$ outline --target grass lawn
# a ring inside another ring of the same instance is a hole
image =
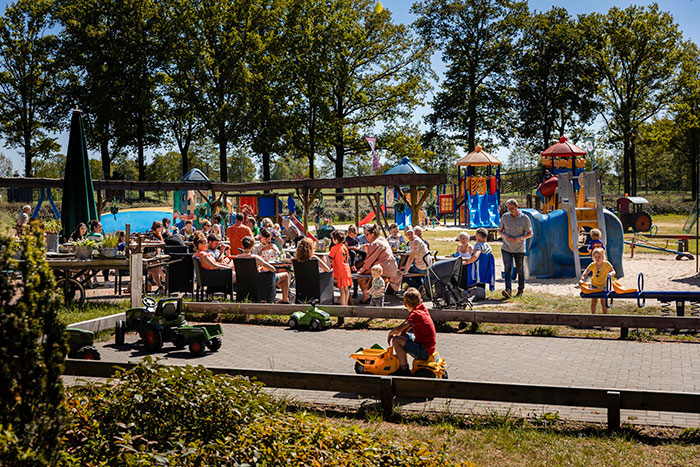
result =
[[[126,311],[130,305],[127,300],[111,302],[102,302],[88,301],[83,307],[73,304],[62,307],[59,313],[59,320],[65,325],[71,324],[92,319],[108,316]]]

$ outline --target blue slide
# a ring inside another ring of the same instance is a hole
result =
[[[469,195],[469,227],[481,227],[480,218],[480,196],[478,195]]]

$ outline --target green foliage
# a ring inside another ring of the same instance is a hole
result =
[[[77,247],[90,247],[94,249],[97,249],[98,245],[96,241],[92,238],[83,238],[83,239],[75,241],[72,243]]]
[[[62,225],[60,220],[53,218],[43,220],[43,228],[46,233],[60,233],[62,230]]]
[[[103,240],[101,244],[103,248],[115,248],[118,246],[119,242],[119,236],[115,233],[111,234],[109,234],[105,235]]]
[[[423,444],[395,444],[369,436],[355,428],[335,427],[307,413],[290,414],[263,393],[261,385],[243,378],[215,375],[202,367],[162,367],[147,359],[133,369],[119,374],[117,382],[89,384],[71,389],[66,400],[72,423],[63,440],[64,450],[63,465],[152,465],[276,465],[282,463],[290,465],[416,465],[436,466],[443,464],[448,458],[443,448],[441,455],[430,450]]]
[[[545,326],[537,326],[539,327],[532,328],[527,331],[528,335],[544,337],[552,337],[557,336],[558,332],[556,328]]]
[[[687,442],[691,442],[696,443],[700,442],[700,428],[693,427],[689,427],[683,429],[680,435],[680,439]]]
[[[0,177],[11,177],[14,171],[13,166],[12,160],[7,156],[3,153],[0,153]]]
[[[647,329],[634,329],[629,332],[628,336],[628,340],[634,340],[642,342],[646,342],[654,340],[654,334],[653,330]]]
[[[3,455],[31,456],[34,460],[33,465],[55,465],[58,438],[63,422],[61,371],[66,351],[63,326],[58,319],[60,297],[55,293],[56,283],[52,272],[44,258],[44,238],[40,231],[34,230],[17,240],[0,235],[0,271],[18,271],[22,278],[21,282],[15,281],[12,275],[4,273],[0,276],[0,426],[11,429],[13,435],[2,433],[0,443],[8,446],[10,453],[3,451]],[[19,463],[19,458],[12,460],[0,458],[4,466]],[[22,261],[17,261],[12,258],[17,251],[21,252]]]

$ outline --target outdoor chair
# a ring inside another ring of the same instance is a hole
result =
[[[349,263],[351,267],[355,266],[358,271],[364,263],[367,253],[363,250],[359,250],[349,249]],[[358,283],[356,278],[353,278],[352,282],[353,292],[352,294],[353,298],[356,298],[358,294]]]
[[[275,272],[269,271],[258,272],[257,261],[255,258],[234,258],[234,267],[236,271],[237,280],[236,285],[236,301],[264,302],[274,303],[276,294],[276,276]]]
[[[198,300],[202,300],[205,295],[210,296],[216,293],[222,293],[225,297],[230,296],[233,300],[233,271],[230,269],[218,269],[210,270],[202,268],[200,263],[200,259],[193,256],[194,269],[197,288],[197,292],[196,296]]]
[[[168,294],[176,292],[183,292],[187,294],[193,294],[194,280],[194,270],[193,255],[189,253],[185,252],[183,253],[170,253],[171,263],[167,266],[166,283],[166,289]]]
[[[189,250],[187,246],[173,245],[166,245],[164,248],[164,252],[166,255],[170,255],[178,253],[189,253]]]
[[[320,304],[333,304],[334,299],[333,280],[333,276],[332,272],[320,272],[317,258],[313,258],[304,262],[299,262],[293,259],[293,268],[296,279],[295,289],[296,303],[310,303],[317,302]]]

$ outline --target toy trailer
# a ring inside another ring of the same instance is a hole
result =
[[[68,338],[69,350],[68,357],[76,359],[96,360],[100,360],[101,358],[99,351],[93,346],[94,340],[94,334],[92,331],[76,328],[67,328],[66,331]]]
[[[650,230],[652,225],[652,220],[650,215],[642,209],[643,204],[648,204],[648,200],[642,197],[634,196],[625,196],[617,200],[617,206],[616,213],[623,225],[623,229],[625,232],[631,229],[635,232],[645,232]]]

